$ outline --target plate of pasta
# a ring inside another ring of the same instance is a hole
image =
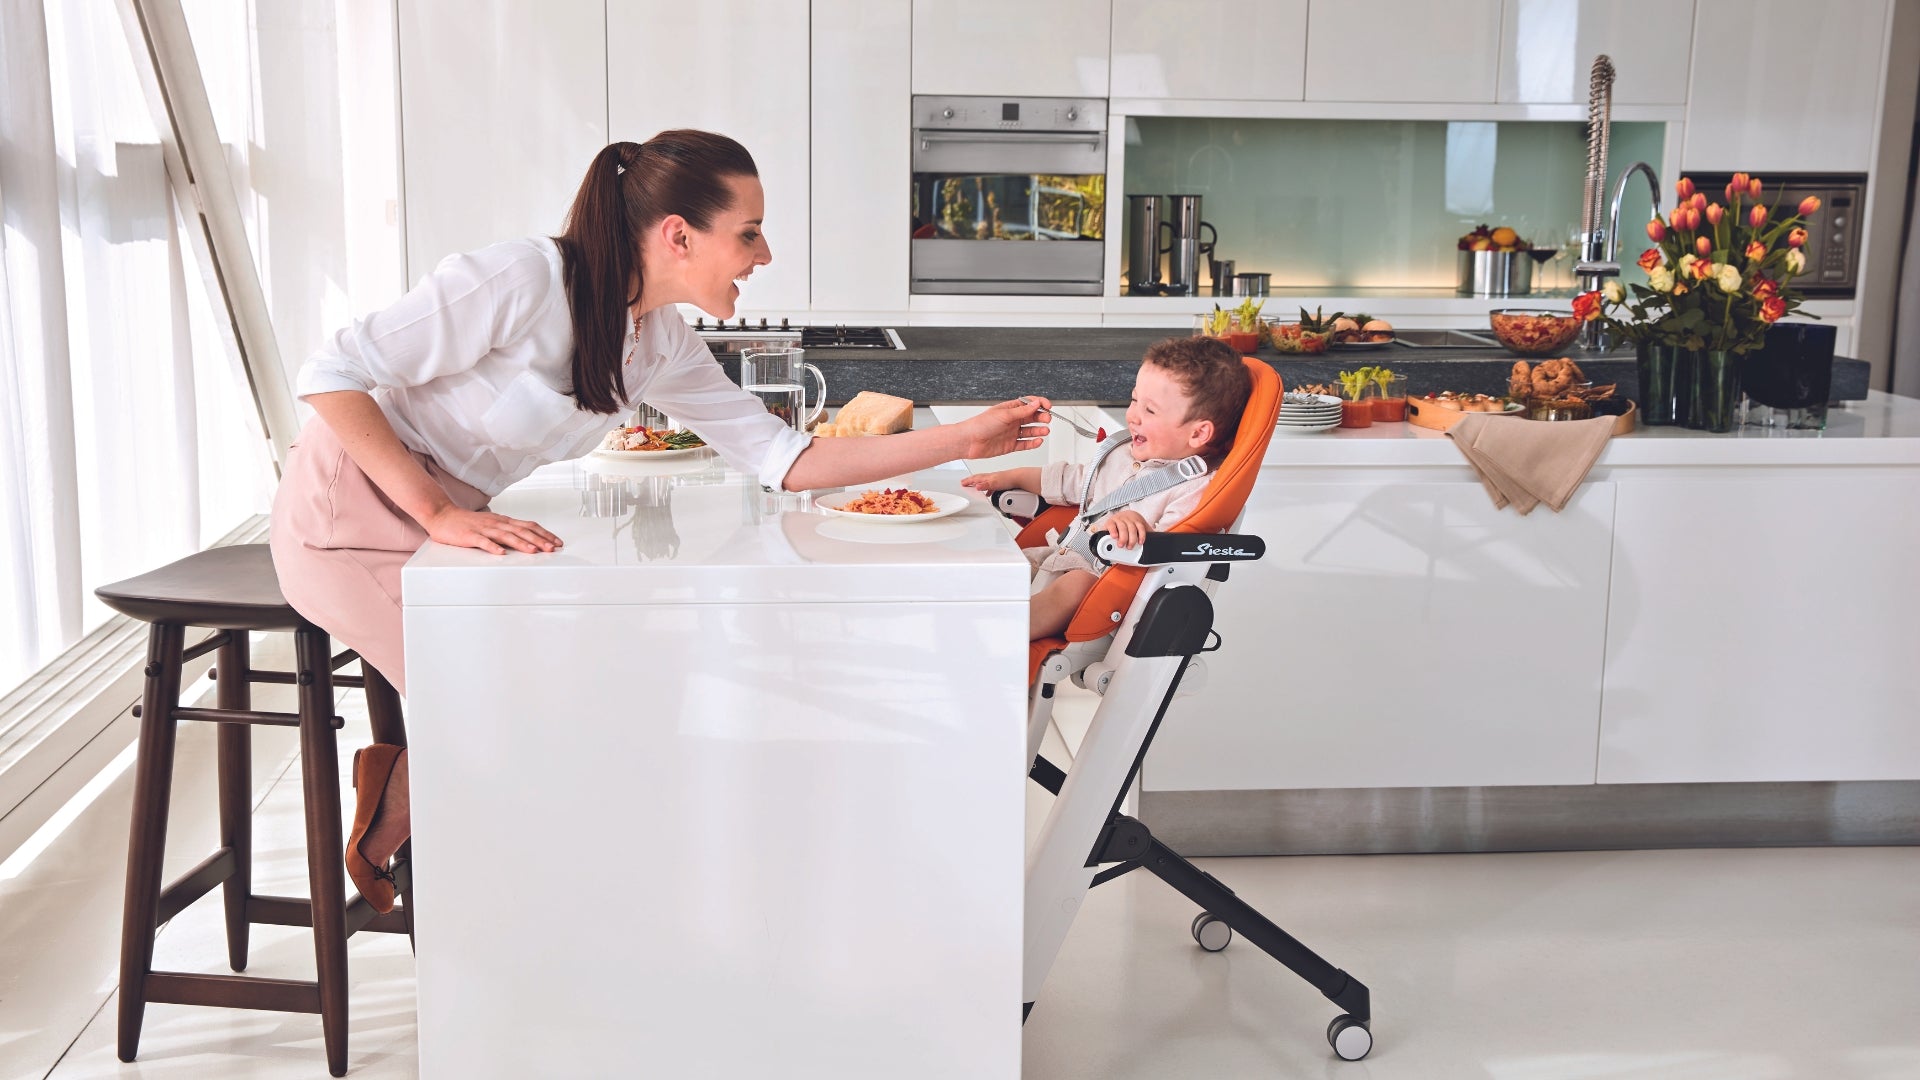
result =
[[[632,460],[656,460],[681,457],[697,454],[706,448],[704,441],[691,431],[657,429],[636,425],[617,428],[607,434],[594,453],[610,458]]]
[[[947,517],[965,509],[973,501],[965,496],[943,492],[923,492],[907,488],[865,488],[856,490],[852,489],[815,498],[815,505],[824,512],[834,516],[873,522],[893,523],[927,521]]]

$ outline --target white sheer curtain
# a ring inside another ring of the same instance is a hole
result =
[[[0,587],[0,693],[13,686],[107,617],[90,590],[201,548],[269,505],[272,475],[247,392],[219,333],[174,207],[152,123],[115,4],[101,0],[0,0],[0,204],[4,281],[0,286]],[[244,48],[237,56],[202,52],[210,91],[247,109],[249,58]]]

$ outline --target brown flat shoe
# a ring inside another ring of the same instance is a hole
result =
[[[410,837],[410,796],[406,746],[376,743],[356,751],[353,761],[353,780],[356,793],[355,819],[346,844],[345,867],[362,896],[381,914],[392,910],[395,899],[394,876],[389,864],[397,851]]]

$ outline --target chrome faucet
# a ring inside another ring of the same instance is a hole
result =
[[[1608,227],[1593,246],[1599,249],[1599,258],[1583,260],[1575,269],[1582,276],[1587,289],[1602,289],[1608,278],[1617,278],[1621,272],[1618,256],[1620,229],[1620,211],[1625,192],[1633,175],[1639,173],[1644,175],[1649,186],[1653,216],[1658,218],[1660,210],[1660,187],[1655,170],[1645,162],[1635,162],[1619,176],[1611,201]],[[1614,346],[1598,321],[1583,325],[1581,343],[1584,349],[1603,351]]]

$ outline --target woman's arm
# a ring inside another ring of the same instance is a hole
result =
[[[1040,446],[1049,431],[1041,416],[1050,414],[1050,404],[1044,397],[1002,402],[963,422],[892,435],[866,438],[815,438],[786,471],[783,486],[790,491],[865,483],[938,465],[952,460],[993,457]]]
[[[500,555],[509,546],[523,552],[552,551],[561,545],[559,539],[535,523],[486,512],[465,511],[456,505],[406,448],[371,395],[359,390],[310,394],[306,399],[337,437],[351,459],[395,505],[415,519],[435,541],[453,546],[476,548]]]

